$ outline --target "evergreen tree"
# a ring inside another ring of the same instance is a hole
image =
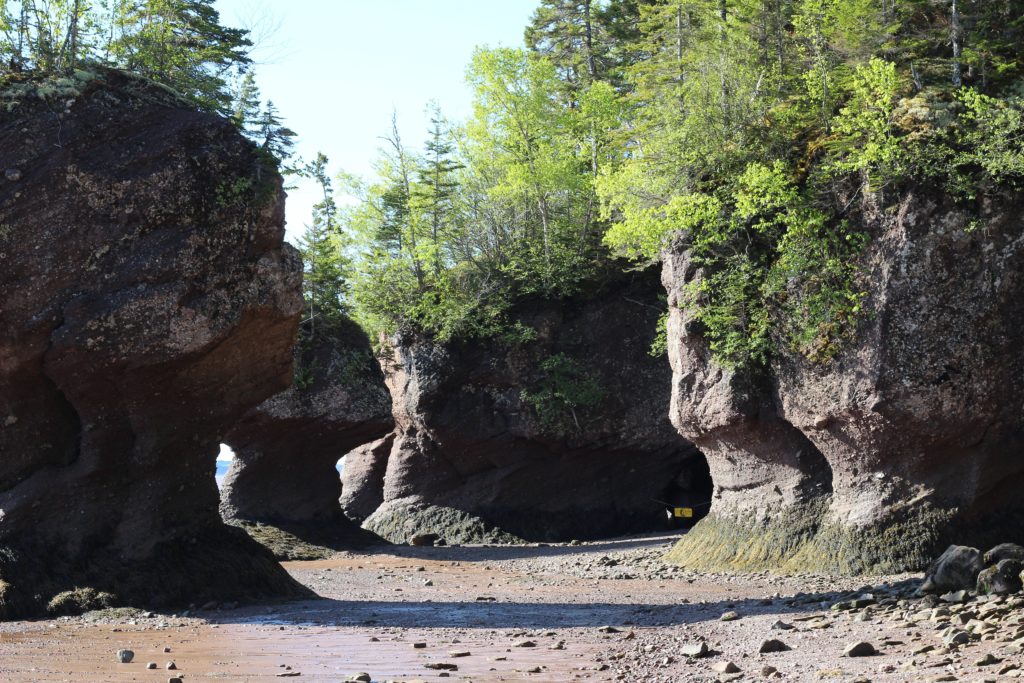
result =
[[[118,31],[110,46],[110,53],[115,63],[128,70],[164,83],[195,100],[207,109],[230,113],[231,100],[226,87],[226,78],[231,68],[251,63],[247,50],[252,45],[245,30],[222,26],[213,0],[117,0],[113,19]]]
[[[289,128],[285,126],[273,102],[268,101],[259,115],[255,130],[251,136],[257,143],[261,151],[286,173],[291,173],[297,170],[288,166],[288,160],[293,156],[296,133]]]
[[[435,277],[440,275],[445,247],[453,239],[455,197],[459,184],[454,174],[465,166],[454,159],[455,145],[445,127],[446,123],[442,117],[439,109],[435,103],[431,108],[430,128],[423,161],[417,172],[418,180],[412,189],[410,200],[416,210],[423,213],[429,227],[430,237],[429,253],[426,260],[430,263]]]
[[[327,170],[328,158],[322,153],[318,153],[317,157],[304,168],[304,173],[318,184],[323,197],[313,206],[311,223],[307,226],[300,243],[305,272],[303,282],[303,290],[307,313],[305,326],[311,337],[332,327],[347,313],[348,274],[349,264],[344,255],[342,236],[338,221],[338,208],[334,197],[332,183]]]
[[[231,117],[236,126],[246,134],[256,134],[259,128],[263,114],[259,89],[256,83],[252,69],[246,68],[239,75],[233,95],[233,103]]]

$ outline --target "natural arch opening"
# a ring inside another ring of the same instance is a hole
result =
[[[681,465],[676,475],[667,485],[661,495],[661,502],[665,505],[669,528],[676,529],[689,529],[698,521],[707,516],[710,510],[714,485],[706,456],[694,447],[691,452]]]
[[[215,479],[217,484],[218,490],[222,489],[226,475],[235,457],[234,451],[227,444],[221,443],[219,452],[216,458],[216,462]]]

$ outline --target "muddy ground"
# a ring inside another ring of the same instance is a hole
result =
[[[910,598],[919,577],[835,578],[697,574],[663,565],[657,560],[675,538],[668,536],[647,536],[581,545],[417,548],[391,545],[357,553],[339,553],[327,559],[285,563],[291,574],[325,598],[321,600],[257,606],[208,605],[177,615],[118,610],[55,620],[0,624],[0,682],[65,681],[96,683],[131,681],[264,681],[291,678],[301,681],[338,682],[364,672],[374,681],[704,681],[727,680],[855,681],[1005,680],[1018,677],[1024,664],[1024,596],[955,604]],[[879,654],[845,658],[844,648],[859,641],[869,642]],[[790,650],[759,654],[763,642],[774,638]],[[117,663],[118,649],[134,650],[132,663]]]

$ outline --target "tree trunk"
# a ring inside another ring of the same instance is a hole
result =
[[[593,46],[593,38],[591,14],[591,8],[592,0],[584,0],[584,18],[586,59],[589,79],[589,84],[593,83],[597,77],[596,63]]]
[[[951,38],[953,54],[952,83],[957,88],[961,87],[963,83],[962,74],[962,68],[960,60],[962,52],[962,44],[961,46],[962,32],[961,19],[956,0],[952,0],[951,7]]]

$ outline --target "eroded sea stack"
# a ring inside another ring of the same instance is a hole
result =
[[[679,305],[684,287],[703,275],[683,249],[667,254],[662,280],[670,294],[669,350],[673,373],[671,420],[707,455],[715,486],[713,510],[668,556],[669,561],[699,568],[765,568],[849,573],[921,569],[951,541],[986,547],[1000,540],[1021,540],[1024,427],[1024,235],[1020,196],[1005,196],[964,208],[922,189],[884,207],[865,199],[854,218],[872,238],[861,259],[865,309],[855,334],[833,361],[818,365],[785,353],[760,377],[744,377],[722,369],[712,361],[700,328]]]
[[[247,410],[288,385],[292,375],[292,348],[301,307],[299,257],[283,240],[283,196],[279,174],[227,120],[197,111],[164,88],[111,71],[46,82],[8,82],[0,96],[0,239],[0,518],[0,616],[37,614],[59,593],[83,587],[82,596],[108,593],[123,604],[157,606],[303,592],[263,548],[220,521],[214,472],[219,440]]]
[[[348,451],[389,433],[393,426],[390,395],[366,334],[351,320],[341,317],[331,322],[321,320],[316,327],[307,323],[297,350],[297,379],[292,386],[253,409],[231,430],[226,441],[236,453],[223,485],[221,511],[225,518],[266,522],[290,527],[309,524],[350,525],[339,504],[341,481],[335,465]]]
[[[392,444],[382,440],[346,456],[343,503],[351,516],[366,519],[366,527],[391,540],[404,541],[413,533],[437,532],[450,541],[505,540],[498,529],[528,540],[585,539],[666,527],[664,498],[696,500],[706,495],[706,467],[700,453],[674,431],[665,413],[670,391],[670,372],[664,358],[648,354],[662,308],[656,274],[631,274],[609,283],[593,296],[581,300],[521,302],[514,313],[518,322],[508,334],[488,341],[473,340],[439,343],[410,333],[393,338],[394,360],[385,367],[393,399],[396,428]]]

